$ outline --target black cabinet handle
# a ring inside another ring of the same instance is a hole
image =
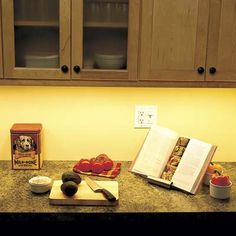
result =
[[[80,71],[80,66],[76,65],[75,64],[74,68],[73,68],[75,73],[79,73]]]
[[[67,73],[69,70],[68,66],[64,65],[61,67],[62,72]]]
[[[215,74],[216,72],[216,68],[214,67],[210,67],[209,71],[211,75],[212,74]]]
[[[197,71],[198,71],[199,74],[203,74],[205,71],[203,67],[198,67]]]

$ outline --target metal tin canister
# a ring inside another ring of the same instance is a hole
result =
[[[11,153],[12,165],[12,169],[24,170],[28,169],[35,170],[41,169],[43,162],[43,160],[41,152],[41,140],[42,124],[38,123],[14,123],[10,130],[11,136]]]

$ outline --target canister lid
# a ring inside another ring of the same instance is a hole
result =
[[[38,123],[14,123],[10,131],[13,132],[23,132],[28,133],[37,132],[37,133],[41,131],[42,127],[42,124]]]

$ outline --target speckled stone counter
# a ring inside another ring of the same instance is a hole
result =
[[[236,184],[232,185],[231,198],[227,200],[219,200],[212,198],[209,194],[209,188],[202,185],[198,195],[192,195],[176,190],[171,190],[147,183],[145,179],[128,171],[131,162],[122,162],[122,166],[120,174],[116,178],[119,184],[119,202],[118,206],[106,207],[108,206],[67,206],[49,205],[49,193],[40,195],[32,193],[29,187],[28,180],[35,175],[46,175],[50,177],[54,180],[61,178],[61,174],[65,171],[71,170],[76,161],[44,161],[43,166],[41,170],[11,170],[11,161],[0,161],[0,178],[1,182],[0,189],[0,220],[7,220],[7,216],[11,216],[11,218],[15,218],[28,215],[36,217],[42,216],[53,216],[59,219],[73,219],[78,216],[89,217],[93,214],[102,213],[102,215],[111,217],[115,215],[119,217],[123,217],[122,213],[132,214],[132,218],[135,212],[136,217],[151,216],[162,216],[170,215],[174,213],[178,215],[192,215],[196,213],[202,213],[202,216],[207,215],[223,213],[235,219],[236,205]],[[236,163],[221,163],[231,177],[233,183],[236,183]],[[109,180],[108,178],[94,177],[94,179],[105,180]]]

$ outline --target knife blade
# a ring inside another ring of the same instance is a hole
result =
[[[93,191],[97,193],[101,193],[105,196],[108,201],[115,201],[116,199],[116,198],[111,192],[104,188],[100,186],[94,181],[88,177],[86,176],[85,175],[84,179],[88,185]]]

